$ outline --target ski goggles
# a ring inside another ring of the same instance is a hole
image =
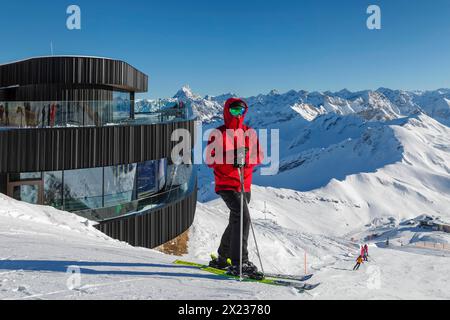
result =
[[[229,110],[231,115],[236,117],[238,116],[242,116],[245,112],[245,107],[244,107],[238,106],[240,107],[231,107]]]

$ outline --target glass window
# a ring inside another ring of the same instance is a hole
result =
[[[51,104],[46,102],[42,102],[40,106],[40,120],[39,122],[41,127],[50,127],[51,123],[50,114],[51,108]]]
[[[159,191],[163,190],[166,186],[166,182],[167,178],[166,179],[167,171],[167,161],[166,159],[162,159],[157,162],[159,162],[158,169],[158,173],[157,177],[158,181],[158,191]]]
[[[19,186],[14,186],[12,192],[12,197],[17,200],[26,202],[32,204],[38,204],[39,202],[39,186],[37,185],[17,185]]]
[[[99,208],[103,206],[103,168],[91,168],[89,169],[85,169],[64,171],[64,187],[63,191],[64,199],[64,209],[71,211],[75,211],[89,209]]]
[[[67,120],[67,125],[72,125],[77,126],[84,125],[83,112],[83,103],[81,102],[76,102],[70,101],[72,102],[66,102],[65,104],[67,107],[67,116],[66,114]]]
[[[137,197],[140,199],[145,198],[157,192],[157,179],[158,161],[148,161],[143,163],[138,164],[137,169],[138,176],[137,177]]]
[[[104,173],[104,204],[106,207],[111,206],[122,203],[131,202],[134,198],[134,194],[136,179],[137,165],[133,164],[129,165],[124,165],[118,166],[106,167]]]
[[[31,103],[32,102],[24,102],[24,111],[25,123],[26,127],[36,127],[38,124],[38,118],[39,110],[36,105]]]
[[[6,102],[5,104],[1,102],[0,103],[0,126],[5,125],[6,125],[7,121],[6,112]]]
[[[34,110],[36,122],[36,126],[39,127],[44,127],[48,124],[46,111],[46,106],[45,102],[31,102],[32,108]]]
[[[191,165],[182,164],[180,165],[173,164],[169,166],[168,171],[169,178],[168,185],[171,187],[175,187],[180,186],[188,182],[192,174],[193,166]]]
[[[54,102],[56,103],[52,103],[50,111],[51,125],[52,126],[60,127],[61,126],[65,126],[67,123],[67,112],[65,103],[64,105],[59,102],[58,103]]]
[[[114,91],[113,94],[112,113],[113,111],[113,122],[115,123],[126,120],[130,118],[131,104],[130,93],[128,92],[122,92]]]
[[[11,126],[18,127],[25,127],[25,111],[24,107],[23,102],[9,102],[8,105],[7,112],[9,116],[9,123]]]
[[[58,208],[62,208],[62,203],[63,195],[62,197],[63,192],[62,171],[57,171],[53,172],[44,172],[44,204]]]
[[[84,115],[84,124],[87,126],[100,126],[108,122],[108,115],[105,113],[108,111],[107,102],[105,101],[87,101],[83,103],[85,112]]]
[[[94,168],[74,170],[45,172],[36,172],[9,174],[8,194],[17,199],[31,203],[38,203],[69,211],[82,211],[92,209],[106,208],[102,212],[114,210],[115,216],[145,208],[149,209],[180,198],[195,186],[195,173],[192,165],[168,165],[167,158],[135,164],[114,166],[102,168]]]

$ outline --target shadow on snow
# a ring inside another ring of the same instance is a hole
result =
[[[81,274],[90,275],[111,275],[134,276],[150,276],[173,277],[182,277],[197,278],[219,280],[230,280],[216,275],[188,273],[177,272],[175,270],[185,269],[198,270],[195,267],[146,263],[132,263],[110,262],[97,262],[75,261],[38,260],[4,260],[0,262],[0,270],[23,271],[48,272],[57,272],[66,273],[69,267],[79,267]],[[168,270],[174,270],[175,272],[155,271],[129,270],[111,270],[94,269],[106,267],[119,268],[164,268]]]

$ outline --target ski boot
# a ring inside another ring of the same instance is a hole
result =
[[[213,254],[211,254],[211,260],[209,263],[209,267],[222,270],[227,270],[228,267],[231,266],[231,261],[229,258],[227,259],[220,257],[221,256],[218,257]]]
[[[242,267],[242,274],[243,278],[247,278],[257,280],[262,280],[264,279],[264,275],[263,273],[258,271],[257,267],[251,262],[249,261],[244,261]],[[233,265],[228,268],[227,270],[227,274],[239,277],[240,275],[240,267],[238,263],[237,265]]]

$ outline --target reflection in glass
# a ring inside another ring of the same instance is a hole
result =
[[[178,200],[192,192],[196,184],[196,175],[192,165],[168,165],[168,159],[161,159],[137,164],[113,166],[109,167],[38,173],[24,173],[16,174],[14,183],[37,183],[33,185],[12,186],[11,195],[16,199],[32,203],[39,203],[42,196],[43,204],[71,212],[76,212],[84,217],[98,221],[135,213],[141,210],[150,210]],[[40,194],[40,184],[35,180],[43,179],[43,194]],[[19,181],[24,178],[26,182]],[[10,175],[10,179],[15,177]]]
[[[42,128],[55,127],[86,126],[101,126],[123,124],[143,124],[178,121],[189,119],[193,115],[191,104],[180,101],[173,101],[162,103],[161,101],[151,102],[145,106],[132,107],[131,95],[127,92],[113,92],[112,100],[76,101],[0,101],[0,127],[33,128],[38,127]],[[135,117],[131,119],[131,108],[136,109]]]
[[[196,172],[193,165],[186,165],[170,165],[167,169],[168,174],[166,178],[166,186],[164,190],[147,198],[138,201],[137,211],[153,209],[168,203],[171,203],[193,192],[196,185]]]
[[[159,160],[159,166],[157,176],[158,182],[158,191],[159,191],[163,190],[166,186],[166,182],[167,178],[166,179],[167,173],[167,159],[163,159]]]
[[[114,91],[113,94],[112,110],[113,114],[113,122],[116,123],[123,121],[124,121],[130,118],[131,110],[131,106],[130,93],[128,92],[122,92]]]
[[[136,169],[137,165],[133,164],[129,165],[124,165],[108,167],[104,168],[104,206],[111,206],[116,204],[129,202],[133,200],[133,192],[135,188],[136,178]]]
[[[188,182],[192,174],[193,166],[191,165],[177,165],[173,164],[168,167],[169,176],[170,180],[169,182],[169,186],[174,187],[178,186],[182,186]]]
[[[157,177],[158,161],[148,161],[143,163],[139,163],[138,165],[137,192],[137,196],[139,199],[148,197],[149,196],[157,191]]]
[[[12,197],[17,200],[26,202],[32,204],[38,204],[38,200],[39,186],[35,185],[21,185],[17,186],[13,186],[13,192]]]
[[[57,171],[53,172],[44,172],[44,204],[60,209],[62,209],[63,204],[62,202],[63,198],[62,171]]]
[[[0,126],[5,125],[6,125],[6,103],[4,104],[0,102]]]
[[[63,188],[64,200],[64,207],[66,210],[73,211],[88,209],[99,208],[103,206],[103,168],[91,168],[89,169],[84,169],[64,171],[64,184]]]

